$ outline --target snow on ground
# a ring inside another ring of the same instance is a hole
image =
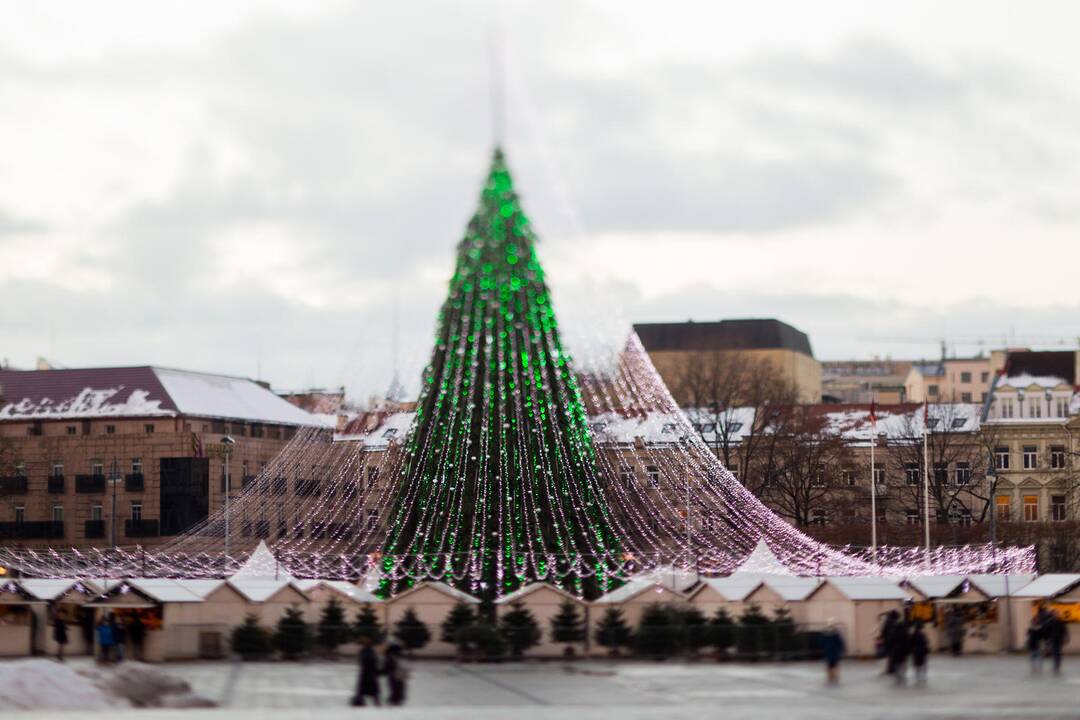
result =
[[[61,709],[100,710],[132,707],[128,700],[110,695],[96,685],[90,677],[78,672],[70,665],[43,659],[33,659],[0,663],[0,709]]]

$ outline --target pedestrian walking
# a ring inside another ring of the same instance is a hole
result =
[[[886,659],[884,674],[889,675],[893,674],[895,670],[893,655],[893,633],[896,625],[899,621],[899,613],[895,610],[890,610],[885,616],[879,632],[879,636],[880,654]]]
[[[1039,608],[1032,620],[1027,631],[1026,648],[1029,654],[1032,672],[1037,673],[1042,671],[1043,649],[1047,618],[1046,608]]]
[[[1054,673],[1059,675],[1061,666],[1063,648],[1068,639],[1068,633],[1066,625],[1055,612],[1049,611],[1045,629],[1045,640],[1048,653],[1052,659]]]
[[[57,661],[64,662],[64,648],[68,641],[68,635],[67,624],[59,614],[54,614],[53,625],[53,639],[57,648]]]
[[[909,654],[909,630],[907,622],[899,619],[893,626],[890,634],[891,660],[892,672],[898,685],[906,682],[906,667]]]
[[[954,609],[949,613],[946,627],[952,656],[957,657],[961,657],[963,650],[963,643],[965,635],[965,625],[964,620],[960,613]]]
[[[399,706],[405,704],[407,683],[410,672],[408,664],[403,658],[401,645],[391,644],[386,650],[384,658],[383,672],[387,677],[389,689],[388,703],[392,706]]]
[[[102,617],[97,624],[97,640],[100,650],[100,660],[104,663],[109,663],[112,658],[113,634],[112,626],[107,617]]]
[[[125,621],[115,615],[110,614],[110,623],[112,631],[113,652],[115,662],[119,663],[124,661],[124,655],[126,640],[126,634]]]
[[[929,645],[928,640],[924,631],[922,622],[916,622],[910,638],[910,652],[915,675],[916,684],[923,685],[926,681],[927,661],[929,653]]]
[[[830,685],[838,684],[839,678],[839,673],[838,669],[839,663],[845,652],[845,644],[843,638],[835,621],[830,619],[822,636],[822,647],[826,668],[826,683]]]
[[[138,661],[142,661],[143,657],[143,646],[145,638],[145,625],[137,613],[133,618],[128,629],[134,658]]]
[[[359,672],[356,690],[352,702],[353,706],[366,706],[366,700],[370,699],[375,706],[380,706],[380,692],[378,676],[379,672],[378,658],[372,645],[372,639],[368,636],[360,637],[361,647],[359,654]]]

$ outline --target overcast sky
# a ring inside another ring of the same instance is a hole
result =
[[[959,353],[977,350],[976,340],[1050,343],[1080,337],[1080,87],[1079,6],[1072,2],[795,2],[785,3],[580,2],[508,3],[495,19],[491,2],[96,2],[7,2],[0,13],[0,357],[29,368],[40,354],[66,366],[149,363],[266,378],[277,387],[345,385],[360,399],[385,390],[391,378],[394,317],[398,318],[402,380],[415,389],[463,226],[473,209],[492,146],[489,27],[502,27],[509,160],[539,233],[558,312],[572,332],[588,325],[601,301],[627,321],[778,317],[808,332],[818,358],[934,356],[936,336],[955,338]]]

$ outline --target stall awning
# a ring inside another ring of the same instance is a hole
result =
[[[159,605],[151,602],[138,600],[131,601],[111,602],[95,602],[82,604],[82,607],[99,608],[134,609],[143,609],[154,608]]]

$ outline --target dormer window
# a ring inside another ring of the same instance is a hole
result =
[[[731,422],[727,427],[728,432],[733,433],[738,433],[741,429],[744,423],[738,422]]]
[[[955,430],[963,428],[967,422],[965,418],[953,418],[951,424],[951,428]]]
[[[676,424],[672,423],[667,423],[662,426],[662,434],[674,434],[676,431]]]
[[[388,439],[394,438],[397,434],[398,430],[397,428],[388,428],[383,432],[382,437]]]
[[[926,423],[928,429],[933,430],[938,426],[939,420],[938,418],[929,418]]]
[[[594,432],[603,432],[607,426],[607,422],[598,422],[593,425]]]

